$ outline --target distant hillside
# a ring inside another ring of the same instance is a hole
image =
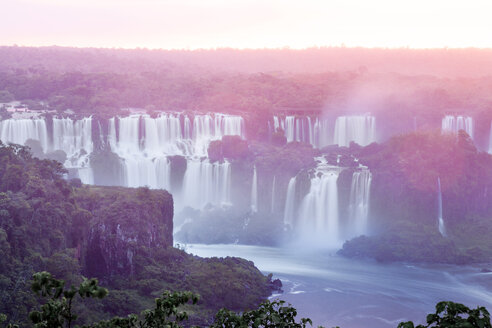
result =
[[[334,71],[364,71],[384,73],[398,73],[408,75],[431,75],[441,77],[477,77],[492,75],[492,49],[415,49],[347,48],[343,47],[321,48],[312,48],[303,50],[281,49],[266,49],[246,50],[228,49],[206,50],[176,50],[116,49],[49,47],[5,47],[0,47],[0,71],[13,68],[42,68],[55,71],[110,72],[127,73],[160,70],[182,70],[195,73],[213,71],[250,73],[267,72],[306,73],[320,73]]]

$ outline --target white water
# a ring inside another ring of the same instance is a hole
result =
[[[440,233],[443,237],[446,237],[446,231],[443,218],[442,203],[442,196],[440,179],[438,176],[438,182],[437,180],[438,188],[438,229]]]
[[[341,238],[339,226],[338,201],[338,189],[337,184],[340,168],[327,165],[323,158],[318,158],[321,162],[317,167],[311,180],[311,186],[309,191],[302,201],[299,211],[299,217],[296,229],[301,232],[301,241],[325,247],[330,246],[339,246],[341,243]]]
[[[448,115],[443,118],[442,123],[442,132],[448,132],[452,133],[457,134],[459,130],[464,130],[473,140],[474,134],[474,127],[473,118],[466,116],[456,116]]]
[[[331,144],[336,144],[340,146],[348,146],[353,141],[362,146],[365,146],[376,141],[376,121],[375,117],[368,114],[362,115],[341,116],[336,119],[335,124],[335,128],[330,128],[330,123],[328,119],[320,117],[314,118],[307,116],[287,116],[283,119],[275,115],[273,119],[274,125],[274,130],[280,129],[284,130],[287,142],[297,141],[311,144],[317,148],[322,148]]]
[[[316,118],[314,119],[308,116],[301,117],[291,116],[287,116],[284,118],[280,118],[274,115],[274,128],[276,132],[278,128],[284,130],[287,142],[297,141],[312,144],[314,147],[321,148],[330,144],[331,138],[329,127],[329,120],[322,118]]]
[[[372,178],[371,172],[367,169],[363,169],[353,173],[351,186],[349,208],[350,222],[350,226],[347,237],[350,238],[368,233],[368,229],[369,202],[370,200],[370,189]]]
[[[45,119],[9,119],[0,122],[0,140],[5,143],[12,143],[24,145],[28,139],[39,141],[43,151],[45,153],[61,150],[68,156],[64,164],[66,168],[76,169],[82,182],[90,184],[94,182],[92,169],[90,168],[89,155],[93,151],[92,132],[92,119],[89,117],[76,121],[69,118],[53,119],[52,141],[50,143],[48,129]]]
[[[182,193],[179,206],[188,206],[199,209],[209,204],[216,205],[230,205],[231,173],[230,163],[226,162],[222,163],[214,163],[212,164],[207,161],[193,160],[189,160],[187,164],[187,169],[184,177]]]
[[[258,211],[258,188],[257,175],[257,171],[256,166],[254,166],[253,175],[252,185],[251,196],[251,210],[254,214],[255,213]]]
[[[480,267],[444,265],[409,265],[404,263],[382,264],[372,261],[364,261],[348,259],[326,252],[303,252],[298,248],[276,248],[234,245],[188,245],[187,252],[204,257],[213,257],[238,256],[252,261],[264,274],[273,273],[273,279],[280,278],[283,284],[283,293],[274,295],[270,298],[279,298],[292,304],[298,311],[298,318],[307,317],[313,319],[313,327],[320,325],[327,327],[339,326],[343,328],[396,328],[399,322],[412,320],[417,323],[425,323],[426,314],[435,312],[435,304],[440,301],[447,300],[461,303],[474,308],[479,305],[492,308],[492,273],[480,273]]]
[[[194,208],[201,208],[207,204],[220,205],[230,204],[230,178],[231,172],[229,163],[211,163],[202,159],[208,157],[207,149],[211,141],[220,139],[226,135],[237,135],[244,138],[244,120],[239,116],[221,114],[209,115],[195,115],[192,120],[186,115],[175,113],[166,113],[154,118],[147,115],[132,115],[127,117],[110,119],[109,134],[108,140],[111,148],[122,160],[122,165],[125,178],[124,185],[132,187],[147,186],[154,188],[167,189],[172,192],[170,182],[170,165],[167,156],[178,155],[187,157],[187,167],[183,181],[182,192],[176,199],[178,208],[185,206],[190,206]],[[118,121],[119,130],[117,134],[116,121]]]
[[[295,196],[296,182],[296,177],[292,177],[289,181],[287,190],[286,201],[284,211],[284,225],[289,226],[291,227],[289,228],[294,228],[296,216]]]
[[[348,147],[352,141],[362,146],[365,146],[376,141],[376,120],[374,116],[366,114],[367,115],[342,116],[338,117],[335,122],[334,143],[340,146]]]
[[[187,114],[175,113],[163,113],[155,118],[141,114],[111,118],[108,122],[108,136],[103,135],[102,128],[98,126],[102,141],[106,140],[111,151],[119,156],[123,175],[122,180],[115,183],[130,187],[147,186],[151,188],[166,189],[170,190],[171,168],[168,156],[177,155],[185,156],[188,162],[187,169],[183,183],[183,193],[177,197],[178,206],[203,206],[209,203],[219,205],[230,203],[230,163],[209,163],[206,159],[208,146],[211,141],[220,139],[227,135],[237,135],[244,139],[245,135],[244,119],[240,116],[221,114],[206,114],[196,115],[191,118]],[[94,184],[94,175],[90,163],[90,156],[94,149],[94,142],[92,136],[92,117],[79,120],[68,118],[53,118],[52,131],[49,131],[45,119],[8,119],[0,122],[0,140],[6,143],[24,144],[29,139],[38,140],[45,153],[61,150],[67,154],[65,167],[76,170],[83,183]],[[183,196],[190,194],[190,198]]]
[[[4,144],[12,143],[24,145],[27,140],[31,139],[39,141],[44,151],[47,152],[49,147],[48,140],[48,133],[46,123],[44,119],[8,119],[0,122],[0,139]]]
[[[90,166],[90,155],[93,151],[92,128],[92,118],[88,117],[75,121],[69,118],[53,118],[53,141],[52,150],[61,150],[65,152],[67,156],[64,166],[68,168],[77,168],[79,177],[83,183],[90,184],[94,184],[93,172]]]

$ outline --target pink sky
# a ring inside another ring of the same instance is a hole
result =
[[[447,0],[307,0],[301,1],[279,0],[0,0],[0,45],[45,45],[109,47],[133,48],[137,47],[158,48],[213,48],[218,47],[259,48],[329,46],[403,47],[423,48],[434,47],[492,47],[492,0],[469,0],[465,1]]]

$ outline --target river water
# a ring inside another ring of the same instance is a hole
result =
[[[424,323],[426,314],[433,312],[435,304],[439,301],[447,300],[462,303],[470,307],[484,306],[492,311],[492,273],[481,273],[482,266],[462,266],[427,264],[416,265],[403,263],[383,264],[374,261],[347,259],[337,255],[335,251],[302,251],[298,248],[277,248],[239,245],[203,245],[194,244],[185,246],[187,252],[203,257],[216,257],[236,256],[251,260],[264,274],[271,273],[282,281],[284,293],[273,295],[271,299],[279,298],[292,304],[298,311],[298,317],[310,317],[313,321],[313,326],[352,328],[396,328],[399,322],[411,320],[417,323]]]

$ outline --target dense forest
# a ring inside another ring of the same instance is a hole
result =
[[[488,91],[492,86],[487,50],[395,50],[331,49],[319,50],[319,59],[309,61],[310,51],[272,50],[272,57],[263,57],[264,51],[248,53],[225,50],[186,52],[180,51],[114,50],[92,49],[0,47],[0,102],[22,101],[31,109],[51,109],[61,113],[69,109],[80,115],[113,115],[125,108],[146,108],[149,112],[163,110],[188,110],[224,112],[248,112],[250,122],[263,121],[277,111],[329,113],[363,111],[383,116],[393,125],[400,126],[402,121],[418,116],[427,124],[439,121],[444,114],[457,112],[474,116],[481,121],[490,121],[492,117],[492,99]],[[256,69],[236,70],[209,64],[210,59],[222,63],[219,54],[230,57],[235,63],[234,67],[244,67],[243,63],[249,56],[261,58],[270,66],[279,62],[275,57],[304,56],[302,63],[312,62],[318,69],[300,71]],[[349,61],[362,62],[356,58],[369,58],[376,63],[387,63],[386,69],[376,64],[362,68],[352,65],[336,65],[333,58],[351,58],[337,55],[344,51],[355,54]],[[427,67],[424,75],[411,68],[421,62],[439,68],[437,62],[455,67],[460,71],[448,77]],[[384,59],[388,56],[408,61],[407,65],[393,65]],[[449,65],[450,61],[441,60],[447,56],[455,58],[457,65]],[[255,137],[259,132],[253,129],[248,135]],[[478,57],[474,62],[468,59],[470,54]],[[476,68],[477,74],[464,74]],[[367,52],[373,52],[373,56],[366,56]],[[474,68],[464,69],[473,63]],[[490,128],[479,126],[478,130]],[[428,57],[436,58],[429,62]],[[407,67],[411,73],[401,67]]]
[[[0,149],[0,216],[0,312],[8,315],[11,321],[25,323],[29,311],[37,302],[37,298],[29,292],[29,281],[34,272],[46,270],[70,284],[80,283],[84,276],[98,277],[101,283],[111,289],[111,293],[102,300],[78,303],[77,310],[84,320],[104,319],[116,315],[126,315],[151,306],[153,298],[164,290],[189,290],[202,296],[191,314],[191,322],[198,323],[211,322],[214,312],[225,306],[236,311],[254,308],[270,294],[272,290],[280,288],[279,280],[274,283],[258,271],[251,262],[237,258],[203,259],[187,254],[183,250],[172,247],[173,198],[167,191],[152,191],[146,188],[133,189],[123,188],[82,186],[78,180],[66,181],[63,177],[65,171],[60,163],[49,160],[40,160],[31,156],[28,148],[15,145],[8,146],[2,145]]]
[[[340,253],[351,257],[368,256],[383,261],[416,261],[454,263],[487,262],[492,259],[492,245],[489,238],[492,233],[492,196],[489,191],[492,187],[492,155],[478,151],[471,139],[463,130],[457,136],[423,132],[399,136],[381,145],[374,144],[363,148],[353,146],[353,153],[363,164],[368,166],[373,174],[373,181],[371,210],[375,218],[374,227],[378,234],[372,237],[362,236],[346,243]],[[448,234],[445,239],[437,230],[437,190],[438,178],[442,184],[443,204],[443,212],[448,228]]]

